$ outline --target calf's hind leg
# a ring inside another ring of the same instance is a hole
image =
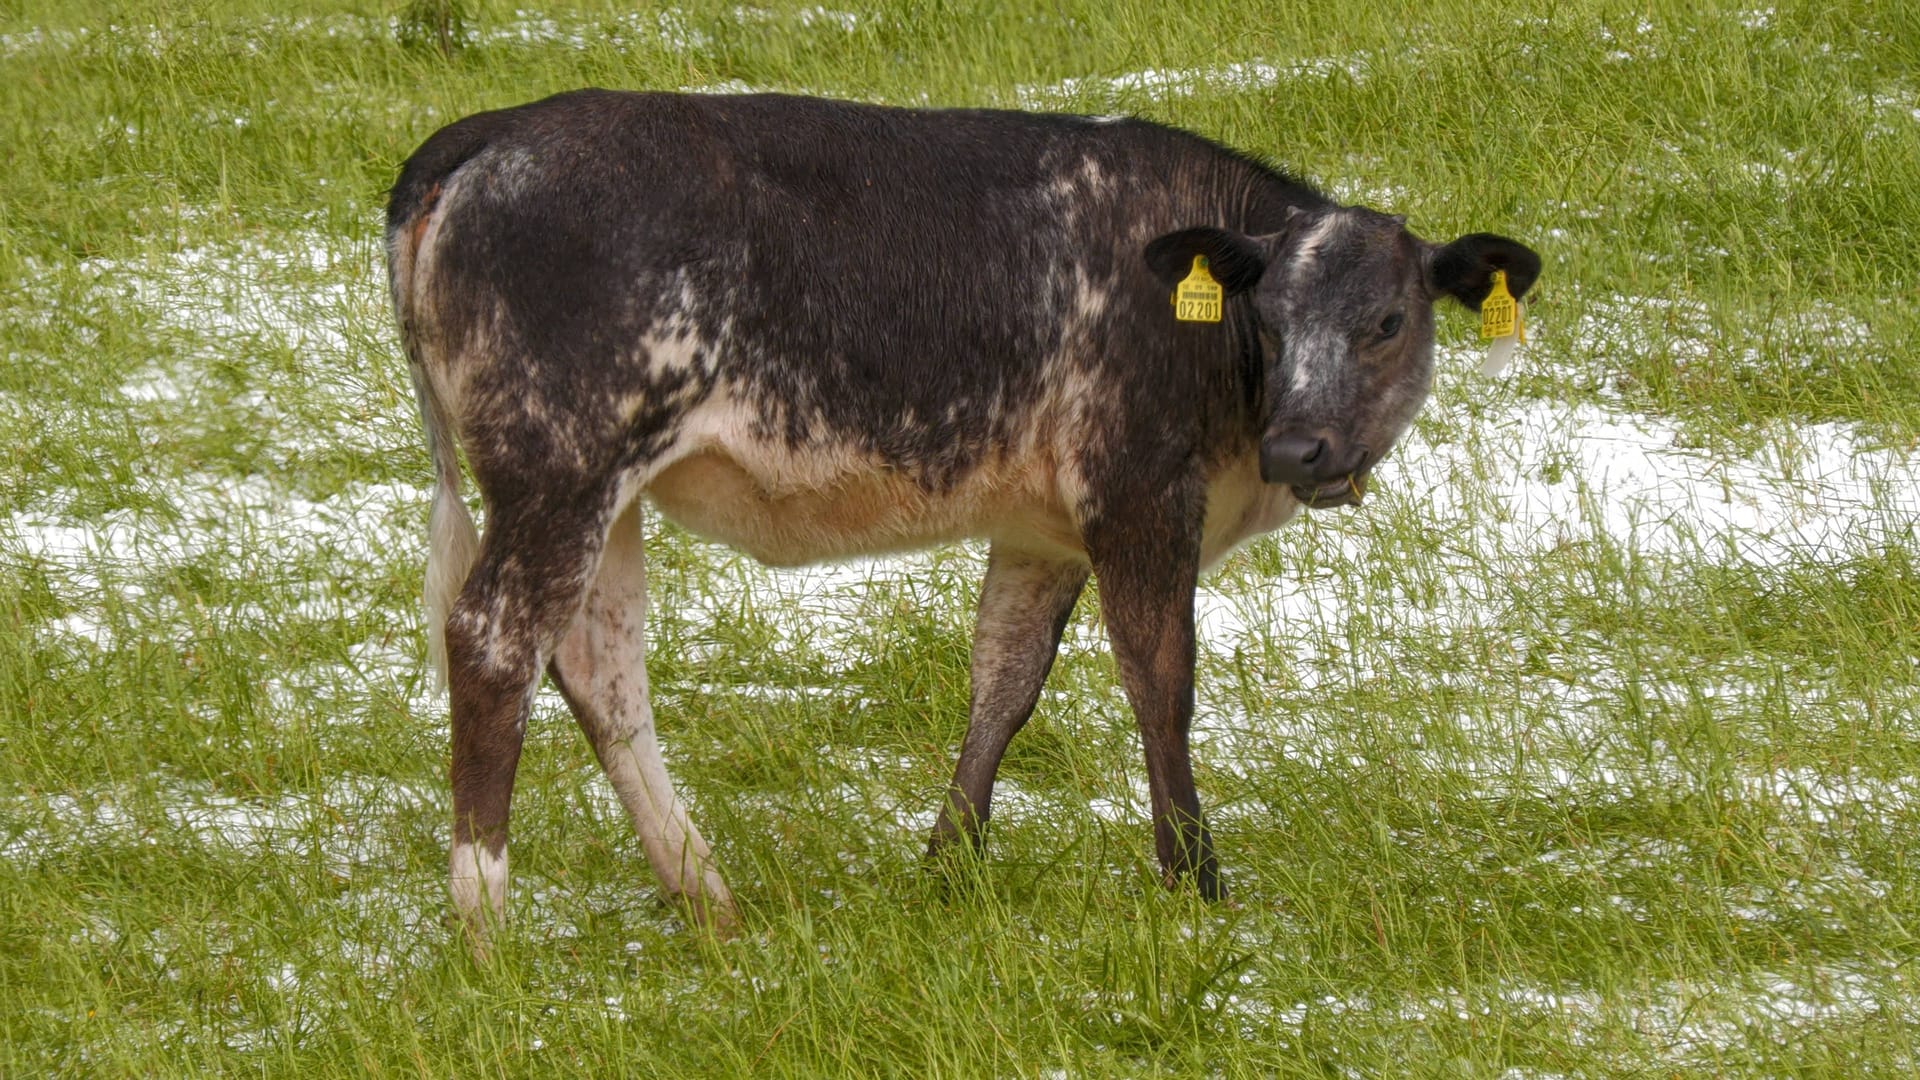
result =
[[[493,509],[474,565],[451,608],[445,626],[451,713],[451,782],[454,816],[449,887],[454,906],[483,949],[488,922],[503,917],[508,882],[506,848],[512,790],[532,698],[543,662],[568,625],[595,570],[606,527],[593,498],[552,498]]]
[[[608,535],[596,577],[583,606],[552,658],[551,673],[596,754],[641,841],[649,863],[669,894],[682,900],[705,926],[724,932],[734,924],[731,896],[716,868],[708,844],[690,820],[666,770],[657,744],[645,670],[646,572],[640,507],[637,500],[616,518]]]
[[[948,795],[929,842],[929,858],[938,857],[962,837],[976,849],[989,812],[991,793],[998,767],[1012,738],[1030,718],[1056,655],[1061,635],[1089,573],[1083,564],[1050,560],[997,545],[992,548],[979,602],[972,652],[969,723]]]

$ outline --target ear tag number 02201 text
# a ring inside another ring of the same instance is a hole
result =
[[[1207,257],[1196,255],[1188,276],[1177,284],[1173,299],[1176,319],[1180,321],[1219,323],[1222,319],[1223,287],[1211,276]]]
[[[1481,306],[1482,323],[1481,337],[1492,341],[1487,359],[1482,366],[1482,375],[1495,376],[1510,363],[1518,344],[1525,341],[1524,325],[1519,303],[1507,288],[1505,271],[1493,270],[1491,276],[1491,289]]]

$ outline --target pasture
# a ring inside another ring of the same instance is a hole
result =
[[[666,7],[471,1],[447,51],[391,2],[0,0],[0,940],[0,1075],[1321,1076],[1911,1076],[1920,1066],[1920,4],[1578,0],[1395,4],[908,0],[833,5],[695,0]],[[741,936],[714,942],[658,900],[638,842],[560,698],[537,699],[515,799],[511,924],[483,965],[447,926],[447,716],[426,675],[419,599],[431,476],[387,298],[379,216],[398,164],[433,129],[461,115],[587,84],[1137,114],[1182,125],[1277,162],[1341,198],[1404,214],[1428,238],[1497,230],[1545,257],[1516,367],[1483,379],[1476,318],[1443,307],[1435,394],[1359,509],[1312,512],[1202,579],[1195,767],[1231,899],[1214,905],[1158,884],[1138,739],[1088,590],[1037,713],[1004,762],[987,856],[948,890],[918,864],[966,719],[968,642],[985,547],[778,572],[652,521],[651,673],[665,754],[743,909]]]

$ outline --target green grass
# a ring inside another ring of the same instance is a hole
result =
[[[667,1075],[1910,1076],[1920,1064],[1920,738],[1920,365],[1920,7],[1893,4],[1433,3],[1390,5],[890,2],[845,7],[688,2],[663,15],[584,3],[529,17],[500,2],[462,4],[469,40],[450,54],[400,43],[399,4],[0,2],[0,816],[0,1075]],[[385,297],[378,228],[383,193],[406,154],[448,119],[581,85],[801,89],[881,101],[1137,112],[1221,137],[1440,237],[1483,228],[1527,239],[1547,257],[1522,366],[1500,382],[1474,381],[1470,318],[1446,315],[1437,394],[1362,512],[1316,514],[1233,557],[1205,584],[1196,766],[1234,899],[1211,907],[1157,884],[1138,746],[1089,595],[1036,717],[1007,756],[989,857],[949,890],[916,861],[964,726],[970,613],[984,557],[974,545],[844,571],[776,574],[664,526],[651,531],[653,677],[669,760],[746,913],[739,940],[710,942],[657,900],[638,846],[558,698],[538,701],[515,802],[513,921],[491,963],[475,964],[446,927],[445,709],[423,678],[418,603],[428,471]],[[1633,522],[1596,485],[1616,458],[1668,469]],[[1878,485],[1843,485],[1817,468],[1865,469]]]

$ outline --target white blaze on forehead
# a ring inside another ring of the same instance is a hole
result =
[[[1326,366],[1341,362],[1344,343],[1339,335],[1311,325],[1306,318],[1313,309],[1312,299],[1295,292],[1287,305],[1290,319],[1284,355],[1290,366],[1289,391],[1294,396],[1304,395],[1323,379]],[[1300,284],[1319,260],[1320,253],[1330,241],[1336,237],[1347,216],[1345,211],[1335,208],[1325,212],[1306,232],[1288,264],[1287,274],[1290,282]]]
[[[1318,380],[1324,366],[1340,362],[1343,343],[1338,335],[1320,331],[1288,335],[1286,347],[1286,358],[1290,366],[1289,390],[1293,396],[1304,396]]]
[[[1342,222],[1343,215],[1338,209],[1327,212],[1311,229],[1302,240],[1289,265],[1289,277],[1298,281],[1314,264],[1322,247],[1334,236]]]

